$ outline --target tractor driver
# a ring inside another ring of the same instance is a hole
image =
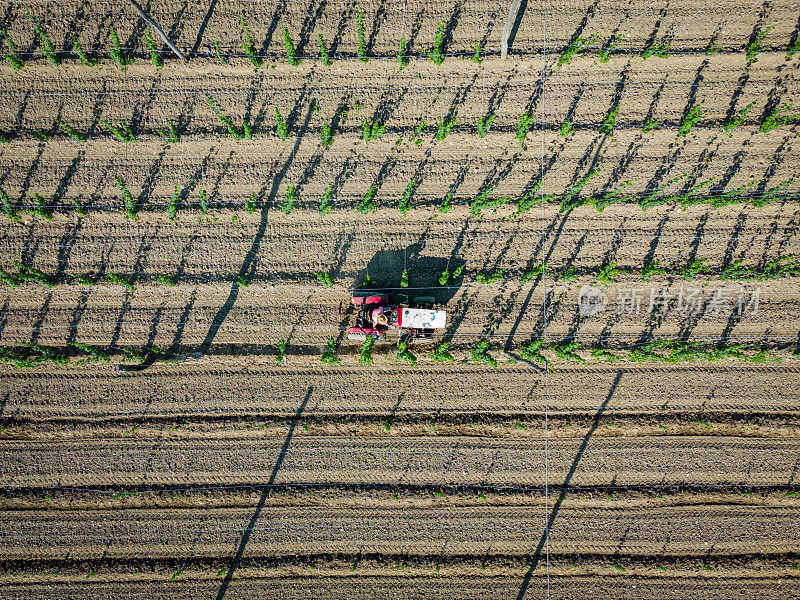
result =
[[[375,327],[379,325],[384,326],[388,326],[388,319],[384,312],[384,307],[379,307],[372,310],[371,314],[371,318]]]

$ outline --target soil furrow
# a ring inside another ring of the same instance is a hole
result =
[[[696,484],[768,486],[793,484],[797,475],[800,444],[797,440],[702,437],[613,438],[555,439],[549,442],[548,464],[545,470],[545,439],[500,440],[461,438],[438,439],[432,438],[365,439],[341,437],[292,438],[290,434],[286,439],[186,440],[106,440],[71,442],[0,442],[0,465],[8,488],[155,484],[159,485],[232,484],[364,484],[375,483],[397,485],[544,485],[546,470],[552,485],[579,486],[692,485]]]
[[[378,373],[360,366],[324,368],[315,362],[303,365],[301,357],[288,357],[288,364],[280,367],[256,362],[247,366],[217,357],[204,363],[155,364],[141,374],[89,366],[76,369],[41,368],[41,372],[4,368],[0,373],[4,394],[2,416],[17,419],[125,419],[211,415],[290,416],[296,414],[301,389],[313,388],[304,410],[304,416],[347,415],[407,416],[422,415],[462,415],[466,418],[489,414],[538,415],[546,410],[560,415],[594,415],[613,389],[603,415],[632,414],[664,416],[686,413],[768,414],[797,412],[800,401],[794,379],[799,370],[795,363],[757,365],[698,363],[687,365],[625,366],[580,365],[568,368],[551,365],[547,373],[547,388],[542,394],[544,375],[523,364],[505,366],[499,371],[464,365],[441,367],[427,365],[411,368],[385,364]],[[481,387],[463,386],[465,379],[480,377]]]
[[[7,560],[57,559],[67,554],[75,561],[96,558],[164,558],[185,556],[188,549],[194,557],[226,557],[245,531],[249,531],[247,557],[328,554],[348,554],[483,555],[489,553],[504,555],[529,555],[543,536],[542,523],[533,524],[539,513],[528,508],[506,507],[367,509],[333,509],[326,507],[288,508],[265,508],[254,522],[252,508],[244,509],[6,512],[0,515],[4,530],[0,535]],[[550,526],[551,554],[713,556],[741,553],[786,554],[800,550],[800,528],[795,507],[779,508],[728,506],[701,507],[695,506],[648,509],[575,509],[560,507]]]

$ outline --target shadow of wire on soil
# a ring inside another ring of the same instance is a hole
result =
[[[619,371],[612,383],[606,398],[595,414],[592,425],[584,437],[564,481],[560,486],[560,493],[550,512],[548,520],[537,547],[531,559],[530,565],[517,595],[517,600],[523,600],[535,570],[542,558],[542,552],[549,540],[549,534],[564,500],[572,478],[593,434],[598,427],[601,417],[617,388],[624,372]]]
[[[307,393],[291,420],[289,428],[267,484],[263,485],[259,502],[247,526],[244,530],[235,552],[232,557],[224,579],[216,596],[216,600],[223,600],[234,574],[240,563],[243,554],[253,530],[262,512],[270,488],[274,483],[277,475],[286,456],[295,429],[307,404],[313,393],[313,386],[309,386]]]

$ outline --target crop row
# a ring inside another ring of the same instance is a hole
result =
[[[733,359],[755,363],[776,362],[782,358],[765,346],[757,344],[726,344],[704,345],[698,342],[660,339],[639,344],[626,349],[610,349],[600,345],[586,346],[574,341],[546,342],[542,339],[534,339],[514,349],[505,349],[506,360],[501,364],[511,366],[521,360],[545,368],[554,362],[577,362],[598,361],[611,364],[619,361],[640,362],[657,362],[674,364],[699,360],[714,361]],[[144,362],[166,358],[175,353],[176,348],[162,349],[152,345],[142,347],[108,348],[73,341],[69,345],[56,347],[30,343],[19,346],[0,346],[0,361],[12,364],[19,368],[29,368],[44,364],[64,365],[111,361],[112,357],[121,349],[124,356],[123,361]],[[450,342],[441,342],[426,354],[426,360],[433,363],[469,363],[484,364],[494,369],[501,367],[490,339],[482,339],[464,354],[452,349]],[[396,346],[394,361],[399,364],[414,366],[420,361],[407,341],[400,341]],[[338,355],[339,345],[335,338],[329,338],[319,358],[323,364],[335,365],[343,361]],[[368,336],[362,344],[357,360],[360,365],[373,365],[374,338]],[[283,365],[292,351],[288,339],[279,341],[273,349],[275,365]]]
[[[458,116],[458,105],[454,105],[441,122],[431,124],[421,120],[407,132],[403,129],[387,130],[387,115],[377,109],[371,117],[360,117],[360,138],[366,142],[405,133],[409,141],[419,147],[424,143],[444,141],[448,135],[455,132],[484,138],[491,130],[514,133],[515,139],[523,146],[532,131],[558,131],[562,138],[581,130],[595,131],[604,136],[612,136],[617,127],[640,128],[643,133],[670,128],[675,129],[677,137],[687,136],[695,127],[720,128],[728,134],[741,127],[756,126],[759,133],[767,133],[780,127],[800,123],[800,116],[790,112],[794,105],[792,100],[765,108],[760,117],[748,118],[757,102],[753,101],[721,121],[706,117],[702,103],[694,103],[677,123],[657,120],[652,112],[640,123],[619,123],[619,100],[614,103],[603,120],[595,123],[579,122],[571,117],[559,124],[544,124],[528,109],[518,116],[515,122],[500,127],[497,123],[498,113],[494,110],[479,118],[466,122]],[[245,119],[235,121],[221,109],[216,99],[210,94],[204,94],[204,100],[216,117],[221,128],[216,131],[202,127],[191,134],[205,135],[226,131],[234,140],[251,139],[255,136],[274,136],[282,141],[294,136],[319,135],[322,148],[331,146],[337,134],[349,135],[354,129],[344,126],[349,114],[361,111],[361,103],[339,104],[329,122],[323,122],[317,127],[311,127],[310,117],[320,113],[320,105],[312,99],[307,122],[302,125],[301,131],[287,123],[289,116],[283,116],[276,105],[273,112],[273,125],[256,127]],[[147,129],[137,126],[135,118],[130,124],[120,119],[99,121],[100,128],[91,127],[91,132],[81,131],[63,120],[58,120],[48,129],[20,129],[0,133],[0,142],[31,139],[40,142],[68,139],[81,143],[99,137],[122,143],[133,142],[140,136],[159,136],[166,144],[176,144],[181,137],[189,135],[187,124],[167,122],[160,128]],[[400,145],[402,138],[393,141]]]
[[[541,185],[539,181],[518,198],[491,195],[496,185],[490,185],[473,198],[456,197],[452,192],[436,199],[414,197],[422,179],[412,179],[401,196],[390,201],[379,201],[377,196],[379,185],[374,183],[360,199],[345,200],[336,193],[343,182],[331,183],[320,197],[310,200],[302,200],[297,186],[289,186],[285,191],[282,200],[271,200],[254,192],[243,202],[211,198],[205,190],[200,190],[195,200],[189,197],[195,186],[182,187],[177,185],[168,201],[161,204],[169,220],[174,221],[180,211],[192,211],[192,216],[208,214],[210,210],[231,209],[244,209],[249,215],[276,205],[286,216],[299,207],[317,211],[322,218],[336,209],[356,209],[363,214],[375,213],[379,207],[394,208],[405,214],[412,210],[437,206],[440,213],[447,213],[457,206],[469,206],[472,217],[481,218],[482,211],[507,206],[516,209],[510,218],[518,218],[535,207],[545,204],[558,204],[562,212],[591,204],[599,213],[616,204],[635,204],[644,210],[661,205],[673,205],[685,207],[703,204],[718,208],[734,204],[748,203],[759,208],[773,202],[796,202],[799,194],[783,192],[796,181],[795,177],[768,189],[766,180],[752,182],[726,192],[713,187],[714,178],[707,180],[682,193],[675,194],[665,193],[666,189],[681,178],[669,180],[666,184],[645,193],[627,193],[625,181],[617,190],[605,193],[586,195],[580,193],[588,182],[600,170],[593,170],[561,195],[539,193]],[[38,193],[31,193],[32,203],[13,202],[5,191],[0,188],[0,210],[8,219],[19,221],[21,211],[51,221],[55,209],[87,217],[91,211],[113,208],[116,204],[93,205],[71,198],[71,205],[56,203],[54,199],[46,200]],[[126,217],[138,222],[140,210],[154,210],[159,204],[150,202],[141,195],[135,197],[122,178],[115,177],[115,182]]]
[[[64,57],[74,58],[87,67],[98,63],[96,56],[108,56],[123,71],[132,63],[132,55],[147,56],[155,67],[162,68],[164,63],[162,45],[157,43],[149,31],[138,40],[139,34],[136,30],[124,47],[113,24],[109,25],[105,33],[108,47],[96,46],[103,32],[94,34],[95,45],[87,51],[73,33],[68,34],[62,46],[65,50],[57,51],[44,26],[28,11],[30,25],[28,36],[35,38],[25,45],[33,48],[38,44],[41,48],[40,54],[56,67]],[[659,37],[657,28],[641,49],[622,48],[626,36],[616,30],[605,40],[599,33],[575,39],[560,49],[557,67],[561,67],[577,57],[592,52],[601,63],[608,62],[614,53],[637,54],[644,60],[652,56],[664,58],[673,53],[674,28]],[[287,63],[295,67],[304,59],[315,59],[330,67],[333,58],[352,58],[352,54],[336,52],[348,23],[343,19],[333,39],[326,39],[320,31],[313,35],[309,30],[298,36],[289,32],[290,23],[271,27],[279,30]],[[450,50],[459,10],[458,6],[450,18],[439,21],[432,39],[426,44],[420,44],[413,33],[409,39],[400,36],[394,56],[401,70],[412,56],[425,57],[440,66],[447,55],[465,55]],[[747,42],[739,47],[723,43],[717,30],[707,42],[704,51],[709,56],[722,51],[736,51],[745,53],[748,62],[754,62],[762,51],[780,48],[785,51],[787,61],[800,50],[800,39],[795,31],[784,44],[765,44],[765,39],[778,22],[768,26],[758,24]],[[218,43],[212,43],[212,52],[192,50],[188,56],[215,56],[222,64],[228,64],[232,57],[246,58],[256,68],[261,67],[266,59],[277,59],[276,53],[264,51],[270,46],[272,33],[264,40],[257,43],[247,22],[243,18],[239,25],[240,38],[237,51],[231,52],[230,45],[223,51]],[[373,54],[372,49],[379,25],[368,33],[363,9],[356,8],[349,19],[356,44],[356,58],[366,63]],[[16,40],[3,30],[5,45],[3,57],[15,70],[22,69],[27,59],[38,55],[32,52],[20,52],[17,47],[23,44],[21,31],[15,32]],[[478,37],[471,31],[475,44],[471,59],[477,63],[481,62],[488,36]],[[87,27],[80,27],[85,33],[91,30]]]
[[[705,259],[694,259],[684,265],[661,266],[657,261],[648,262],[639,270],[625,269],[612,262],[593,269],[566,266],[557,270],[549,269],[546,264],[540,264],[524,271],[501,269],[491,272],[481,271],[465,271],[463,263],[451,270],[449,266],[438,275],[438,284],[443,287],[461,287],[468,279],[480,284],[507,283],[517,282],[521,285],[547,278],[563,282],[591,279],[606,285],[617,282],[620,276],[638,275],[639,279],[646,282],[670,280],[694,281],[699,275],[711,280],[761,281],[800,276],[800,260],[792,255],[783,255],[775,259],[754,264],[743,264],[743,260],[735,261],[718,269],[707,268]],[[190,281],[177,275],[125,275],[118,273],[99,273],[50,275],[29,264],[15,262],[7,269],[0,269],[0,281],[11,288],[27,283],[37,283],[52,287],[58,283],[88,286],[101,284],[122,286],[134,293],[137,283],[155,283],[173,287],[183,280]],[[336,284],[334,275],[327,271],[319,271],[301,276],[310,282],[315,281],[326,287],[332,287]],[[414,273],[413,267],[402,270],[398,284],[400,288],[408,288]],[[239,276],[231,281],[242,286],[248,286],[254,279],[252,273],[250,277]],[[367,279],[358,283],[361,288],[369,290],[371,283],[368,274]],[[281,278],[281,273],[271,272],[269,276]],[[458,262],[458,258],[451,258],[450,261]],[[292,279],[296,279],[298,274],[292,274]]]

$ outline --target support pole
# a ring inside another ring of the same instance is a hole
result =
[[[512,28],[516,20],[521,1],[522,0],[515,0],[510,8],[509,14],[501,33],[501,59],[504,60],[507,58],[508,48],[508,40],[510,36]]]
[[[186,57],[181,50],[178,49],[168,38],[164,32],[160,27],[142,8],[135,0],[128,0],[129,2],[146,22],[154,29],[159,36],[179,59],[186,61]]]

